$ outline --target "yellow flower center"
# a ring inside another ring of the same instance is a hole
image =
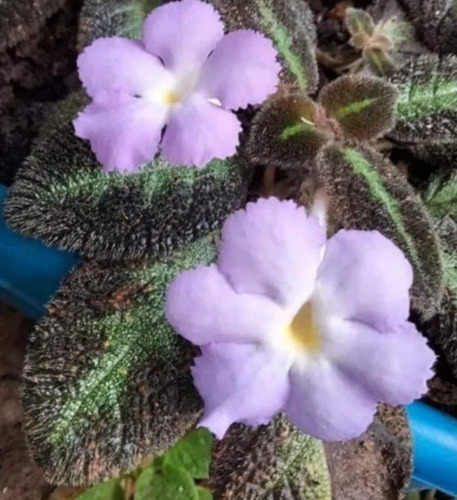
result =
[[[290,324],[286,327],[285,332],[286,336],[300,349],[315,352],[319,351],[321,346],[320,336],[315,324],[313,310],[311,302],[306,302],[301,308],[295,316]]]
[[[177,92],[169,91],[164,91],[161,97],[165,104],[169,105],[173,105],[176,104],[181,101],[181,97]]]

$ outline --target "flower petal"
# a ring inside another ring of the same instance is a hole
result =
[[[275,92],[279,81],[280,66],[276,59],[277,53],[271,41],[260,33],[246,30],[240,30],[228,34],[220,41],[202,69],[199,88],[208,98],[215,98],[219,100],[224,108],[231,109],[245,108],[249,104],[260,104],[270,95]]]
[[[290,374],[290,397],[286,406],[286,411],[291,421],[304,432],[310,435],[326,441],[337,441],[351,439],[361,435],[367,428],[373,419],[376,409],[376,402],[360,387],[327,360],[322,358],[314,358],[302,365],[294,364]]]
[[[138,95],[143,96],[155,85],[170,78],[170,76],[163,66],[159,59],[147,52],[140,42],[121,38],[115,37],[96,39],[78,58],[78,64],[79,76],[89,96],[94,98],[98,92],[106,90],[124,91],[132,96]]]
[[[112,91],[100,93],[91,105],[86,107],[73,122],[77,136],[90,141],[92,149],[103,166],[105,171],[134,172],[141,165],[152,160],[157,151],[162,129],[165,123],[167,109],[163,106],[132,97],[125,93]]]
[[[291,363],[291,359],[283,355],[279,355],[255,344],[211,344],[202,348],[202,356],[195,359],[195,366],[192,370],[195,384],[205,403],[205,412],[199,425],[209,429],[221,440],[230,425],[235,422],[255,424],[264,423],[268,421],[281,410],[287,400],[289,389],[288,373]]]
[[[238,294],[234,291],[215,265],[180,273],[167,290],[166,315],[167,319],[177,332],[196,345],[202,345],[212,342],[246,342],[259,341],[268,336],[276,334],[280,327],[274,327],[284,322],[281,310],[270,299],[258,295]]]
[[[326,253],[318,274],[319,294],[327,313],[341,318],[357,320],[368,324],[379,330],[388,330],[399,325],[408,319],[410,306],[409,290],[412,284],[413,274],[411,266],[401,250],[391,241],[376,231],[343,231],[338,232],[327,244]]]
[[[146,49],[152,54],[159,56],[163,61],[167,69],[183,74],[196,69],[202,65],[223,35],[224,27],[219,15],[213,7],[204,2],[195,0],[182,0],[168,3],[153,10],[145,20],[143,38]]]
[[[195,95],[172,115],[163,138],[162,147],[163,156],[172,164],[178,165],[202,167],[214,158],[223,159],[235,154],[239,141],[239,134],[241,130],[241,125],[236,116],[232,113],[210,103],[201,97]]]
[[[261,199],[254,203],[248,203],[245,210],[241,210],[230,216],[223,225],[218,264],[220,269],[238,293],[249,293],[266,295],[282,305],[298,307],[305,303],[314,289],[321,248],[325,241],[325,233],[315,217],[307,217],[305,210],[291,201],[281,201],[275,198]]]
[[[427,390],[427,380],[433,376],[432,368],[436,360],[434,352],[428,347],[426,339],[418,332],[414,324],[406,322],[395,331],[388,333],[380,333],[361,323],[350,321],[339,321],[330,326],[332,330],[326,351],[336,364],[357,383],[367,391],[378,401],[394,405],[405,405],[422,396]]]

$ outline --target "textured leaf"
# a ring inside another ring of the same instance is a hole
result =
[[[404,409],[380,405],[376,420],[360,438],[342,443],[326,443],[325,447],[332,480],[332,500],[399,500],[404,498],[404,492],[410,483],[412,470],[412,452],[410,431],[407,417]]]
[[[247,146],[247,155],[252,162],[287,169],[291,168],[302,169],[314,158],[321,146],[325,144],[330,137],[325,129],[319,127],[319,108],[309,98],[298,95],[291,95],[282,97],[273,98],[264,105],[253,121]]]
[[[78,38],[78,48],[81,50],[97,38],[115,36],[119,36],[129,38],[140,38],[142,33],[142,24],[146,14],[156,6],[161,3],[160,0],[84,0],[80,14],[80,18]]]
[[[313,21],[313,15],[306,1],[286,0],[206,0],[219,10],[229,32],[239,29],[251,29],[262,32],[270,38],[278,51],[283,68],[281,79],[285,86],[295,87],[303,92],[310,94],[316,90],[318,82],[318,72],[315,54],[316,33]]]
[[[6,49],[14,46],[32,36],[36,34],[48,19],[64,5],[65,0],[34,0],[33,2],[22,0],[0,0],[0,53]]]
[[[432,178],[424,195],[424,200],[429,210],[434,217],[441,218],[450,215],[457,221],[457,170],[441,170]]]
[[[404,251],[414,268],[414,284],[411,292],[413,306],[425,317],[431,317],[437,310],[441,300],[443,289],[443,272],[438,240],[430,218],[421,201],[407,181],[390,162],[374,151],[367,148],[355,148],[338,144],[325,148],[318,157],[317,176],[330,197],[331,212],[338,224],[346,228],[365,230],[378,230],[397,244]]]
[[[435,143],[457,142],[457,57],[451,56],[441,57],[435,54],[411,57],[407,64],[398,72],[391,77],[391,81],[398,89],[400,93],[396,127],[389,135],[394,139],[401,142],[416,143],[430,142]]]
[[[394,126],[398,94],[395,88],[387,82],[378,78],[363,76],[345,76],[337,79],[325,87],[318,98],[320,102],[326,110],[328,117],[334,119],[341,127],[345,136],[349,139],[354,139],[362,141],[374,139],[383,135]]]
[[[426,45],[433,51],[443,53],[457,53],[457,3],[453,0],[401,0],[409,11],[411,19]]]
[[[87,262],[68,278],[49,307],[49,314],[39,322],[29,339],[24,371],[23,403],[25,415],[25,427],[30,447],[38,463],[42,466],[49,481],[53,483],[79,485],[92,484],[132,470],[145,461],[165,452],[195,424],[201,409],[201,402],[194,388],[189,369],[195,353],[170,327],[164,317],[165,289],[179,271],[210,262],[215,258],[215,240],[209,235],[170,255],[149,263],[114,266],[110,263]]]
[[[96,485],[91,488],[82,494],[83,495],[78,496],[76,500],[124,500],[125,498],[124,492],[118,479],[113,479],[104,483]]]
[[[145,469],[139,477],[136,483],[135,500],[199,500],[199,495],[194,482],[190,475],[184,470],[169,464],[164,464],[161,466],[151,466]]]
[[[392,74],[397,68],[394,60],[387,51],[379,48],[371,48],[366,50],[364,54],[364,58],[366,62],[371,69],[374,74],[378,76],[384,76]]]
[[[212,446],[212,435],[207,429],[201,428],[192,431],[167,453],[164,458],[165,463],[184,469],[192,478],[201,479],[208,477],[209,471],[211,450]]]
[[[27,235],[42,239],[48,244],[98,259],[118,260],[144,258],[189,242],[217,226],[227,215],[241,206],[246,196],[246,181],[241,164],[236,159],[212,161],[205,169],[176,168],[158,158],[138,173],[129,175],[116,174],[106,175],[94,157],[87,143],[75,137],[71,126],[66,126],[50,135],[36,147],[17,175],[5,207],[5,214],[11,227]]]
[[[350,7],[346,9],[345,20],[345,24],[349,31],[352,36],[365,35],[369,37],[374,33],[375,29],[375,25],[373,20],[370,14],[365,10]]]
[[[323,445],[320,441],[305,435],[281,417],[277,418],[267,426],[262,426],[256,429],[241,425],[232,426],[225,438],[215,445],[210,476],[210,486],[215,499],[222,500],[236,499],[263,500],[301,500],[305,499],[320,500],[331,500],[330,482]]]

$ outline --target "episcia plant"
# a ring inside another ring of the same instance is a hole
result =
[[[29,338],[24,369],[23,403],[28,444],[49,482],[58,485],[90,486],[80,499],[191,500],[214,499],[399,498],[411,477],[411,446],[407,421],[401,407],[424,395],[437,358],[428,341],[455,368],[456,355],[448,348],[456,321],[445,316],[456,297],[455,246],[442,244],[455,228],[449,211],[455,210],[455,176],[440,174],[417,190],[387,153],[396,145],[418,155],[416,146],[454,141],[445,119],[453,119],[454,89],[448,63],[442,63],[443,81],[417,69],[417,64],[429,64],[434,55],[423,55],[397,67],[393,63],[384,79],[365,73],[347,74],[320,85],[316,53],[318,38],[309,6],[302,0],[185,0],[160,3],[146,0],[85,0],[80,14],[78,72],[83,88],[67,98],[44,123],[38,139],[12,185],[4,211],[11,227],[63,250],[78,251],[84,259],[61,286]],[[359,477],[378,476],[385,480],[352,485],[358,490],[349,494],[336,473],[353,467]],[[378,42],[387,35],[352,11],[354,36],[360,19]],[[262,197],[262,174],[271,181],[268,197]],[[428,129],[427,123],[441,124],[445,135]]]

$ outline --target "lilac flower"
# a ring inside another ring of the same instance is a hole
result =
[[[225,35],[220,17],[211,5],[197,0],[183,0],[169,3],[152,11],[145,20],[143,41],[136,41],[116,37],[95,40],[78,58],[79,75],[89,96],[94,100],[74,121],[76,135],[90,141],[93,150],[106,171],[134,171],[154,157],[161,141],[161,153],[170,162],[177,165],[202,166],[214,158],[225,158],[234,154],[239,143],[240,123],[232,110],[260,103],[276,90],[280,68],[272,42],[259,33],[242,30]]]
[[[409,322],[409,291],[413,276],[411,266],[399,248],[377,231],[342,230],[326,242],[325,232],[316,218],[307,216],[305,210],[290,201],[282,202],[271,197],[253,203],[229,217],[224,225],[217,264],[181,273],[168,289],[166,313],[169,321],[180,334],[201,348],[201,356],[196,359],[193,371],[194,381],[205,403],[205,412],[201,423],[221,438],[232,423],[239,422],[255,425],[266,423],[278,412],[284,411],[303,432],[325,440],[346,440],[360,435],[371,422],[379,401],[395,405],[407,404],[426,392],[426,380],[431,377],[435,356],[413,323]]]

